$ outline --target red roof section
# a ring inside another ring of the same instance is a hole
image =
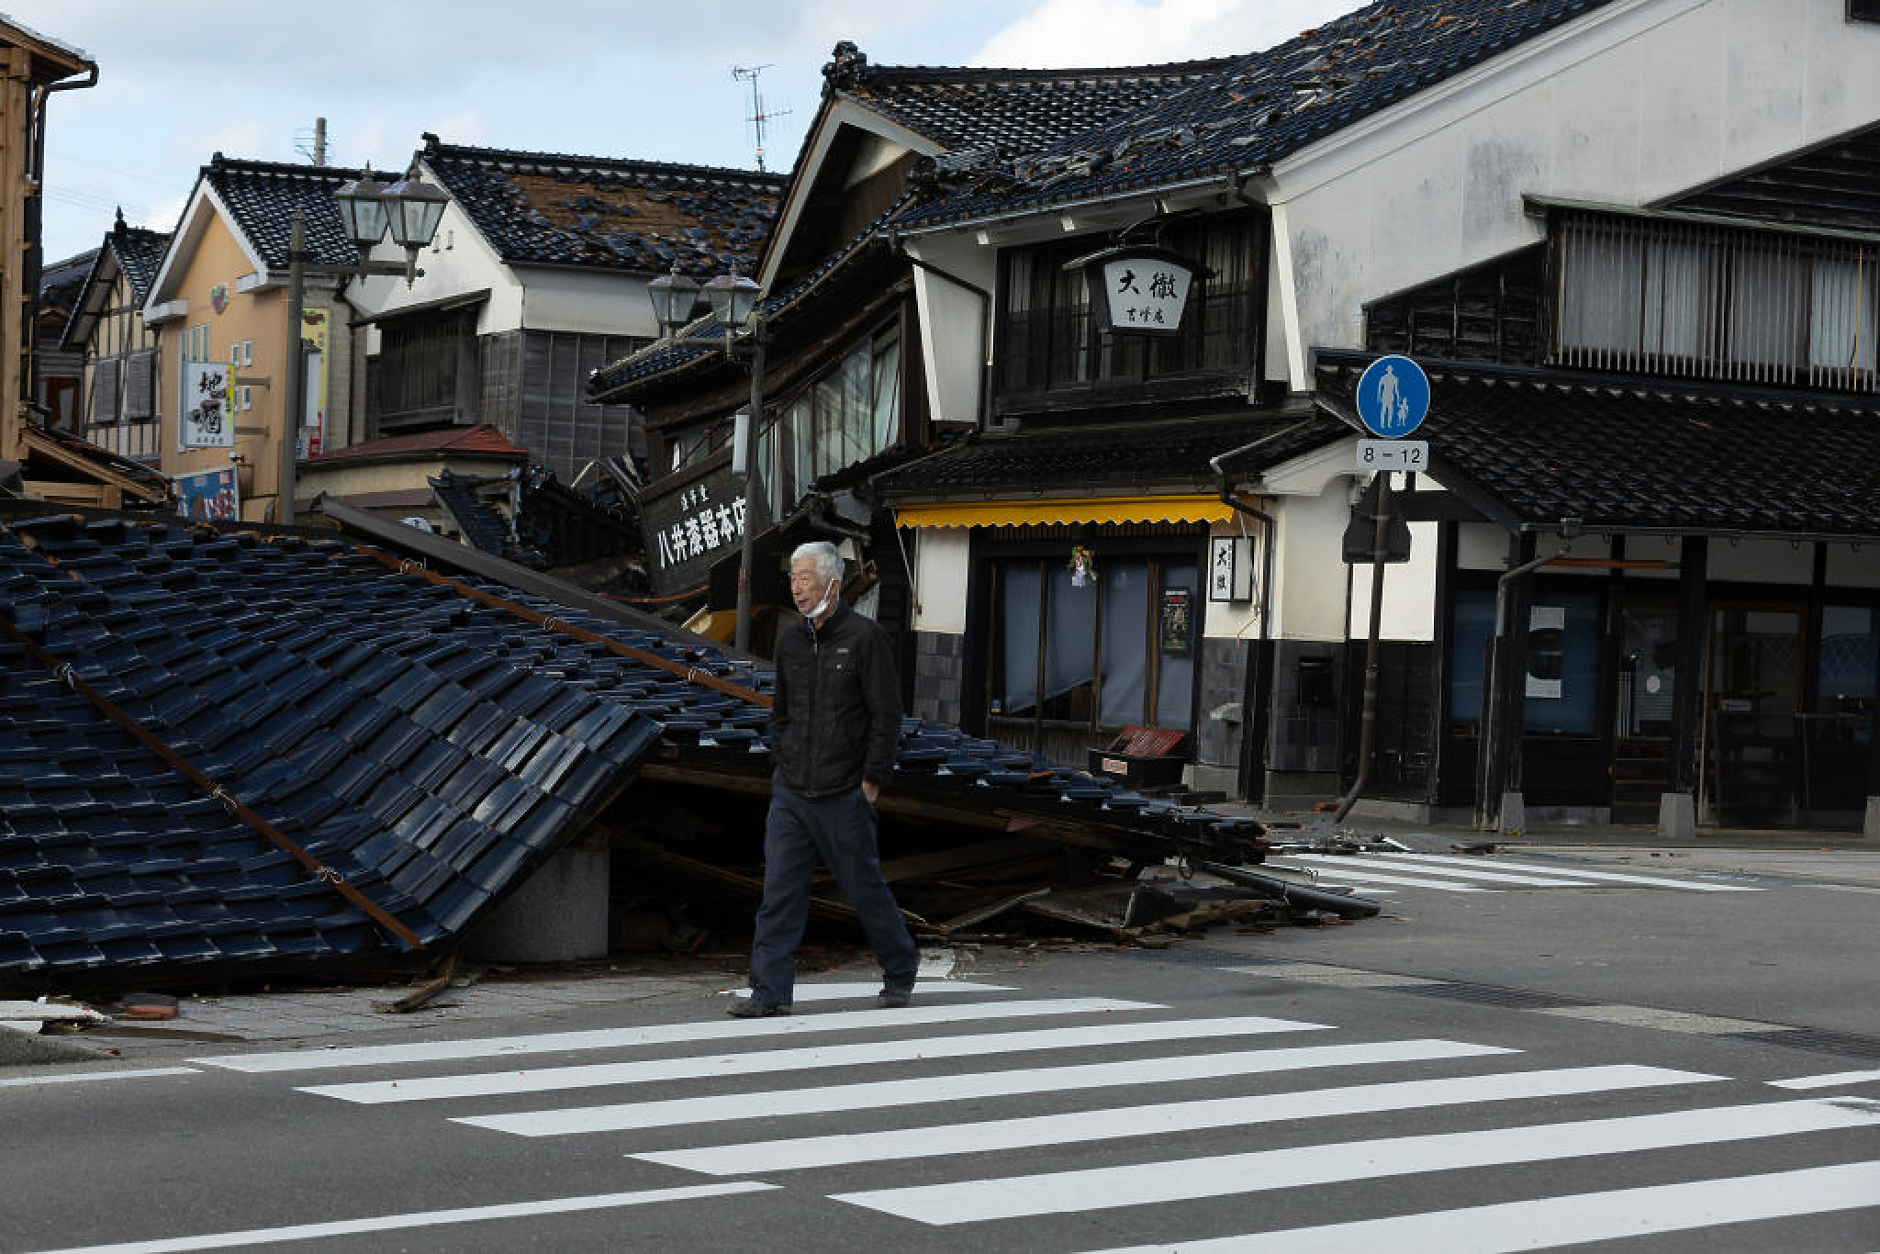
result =
[[[479,424],[466,428],[449,428],[381,438],[323,452],[316,461],[328,461],[351,458],[415,454],[460,453],[518,457],[527,457],[527,450],[511,443],[493,424]]]

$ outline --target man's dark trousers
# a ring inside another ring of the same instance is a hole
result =
[[[755,1003],[791,1004],[795,974],[794,953],[807,924],[812,876],[819,859],[833,871],[845,899],[859,916],[884,973],[884,986],[903,989],[914,986],[919,953],[881,874],[877,848],[875,811],[858,788],[827,797],[807,798],[795,794],[773,777],[765,840],[766,869],[763,902],[756,919],[750,985]]]

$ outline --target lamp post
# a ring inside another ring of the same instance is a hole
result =
[[[298,442],[306,406],[306,381],[301,326],[307,276],[335,277],[402,276],[409,287],[422,272],[416,265],[417,253],[432,241],[449,197],[440,187],[422,181],[415,169],[404,179],[388,186],[370,175],[342,184],[333,194],[348,236],[360,255],[354,267],[315,263],[305,248],[305,210],[295,207],[290,219],[288,295],[283,427],[277,522],[294,523]],[[390,230],[393,240],[407,250],[404,264],[369,261],[370,252]]]
[[[690,319],[701,291],[724,330],[725,356],[735,359],[734,342],[747,343],[751,388],[739,469],[743,477],[744,508],[737,593],[734,645],[741,652],[749,652],[752,610],[751,572],[754,565],[755,520],[758,504],[757,447],[764,414],[765,341],[763,320],[758,305],[762,290],[757,283],[735,270],[712,278],[702,286],[679,271],[676,259],[670,272],[647,284],[656,319],[669,337]]]

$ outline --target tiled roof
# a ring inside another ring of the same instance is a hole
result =
[[[110,265],[125,275],[136,304],[141,305],[148,296],[171,239],[169,234],[128,226],[120,211],[102,246],[88,255],[88,264],[72,287],[62,328],[61,343],[71,345],[90,330],[90,323],[98,317],[107,295],[104,291],[93,292],[93,285],[111,283]]]
[[[363,171],[333,167],[233,159],[216,152],[210,164],[201,168],[201,176],[227,207],[242,235],[254,246],[269,269],[284,269],[289,263],[292,212],[297,208],[304,212],[306,249],[318,264],[350,267],[358,261],[358,251],[347,236],[332,193],[344,183],[364,176]]]
[[[845,96],[955,152],[969,149],[987,157],[1009,158],[1030,152],[1151,103],[1232,63],[1233,57],[1142,66],[1057,70],[873,66],[852,43],[837,44],[832,61],[824,66],[825,90]]]
[[[1657,529],[1713,534],[1754,533],[1795,537],[1840,537],[1863,541],[1880,540],[1880,402],[1770,390],[1703,388],[1679,381],[1600,377],[1422,361],[1431,383],[1432,406],[1416,437],[1429,442],[1433,478],[1447,487],[1485,494],[1518,523],[1545,527],[1576,517],[1588,528]],[[1357,427],[1352,398],[1357,379],[1373,355],[1319,350],[1316,398]]]
[[[1842,136],[1776,163],[1668,201],[1664,207],[1742,217],[1761,223],[1771,222],[1870,232],[1880,229],[1880,128],[1878,124],[1855,134]]]
[[[884,499],[900,500],[1061,495],[1067,489],[1150,490],[1180,487],[1211,492],[1219,485],[1210,460],[1269,436],[1287,448],[1311,437],[1320,428],[1337,429],[1334,420],[1297,413],[1258,412],[1226,419],[1121,424],[1085,424],[1036,430],[973,432],[938,452],[881,475],[873,484]]]
[[[528,451],[513,444],[494,425],[482,423],[467,427],[451,427],[403,435],[382,437],[352,445],[326,450],[315,460],[324,462],[354,458],[450,453],[516,457],[525,457]]]
[[[766,776],[769,672],[519,591],[451,580],[335,541],[270,540],[193,524],[145,525],[60,514],[0,523],[0,984],[138,977],[238,964],[297,965],[387,952],[392,942],[345,885],[428,945],[461,933],[534,867],[576,834],[658,744],[663,769],[759,780]],[[952,728],[908,718],[896,760],[896,793],[1035,813],[1043,824],[1085,823],[1138,850],[1223,856],[1258,834],[1255,823],[1156,800]],[[318,862],[319,873],[270,840],[263,823]],[[153,748],[87,695],[91,690],[157,743]]]
[[[119,267],[124,273],[139,305],[147,298],[172,236],[166,233],[130,226],[119,215],[105,245],[110,248]]]
[[[1250,169],[1268,164],[1528,39],[1611,2],[1607,0],[1380,0],[1271,49],[1230,59],[1196,81],[1175,86],[1152,101],[1062,139],[958,177],[956,190],[906,215],[906,224],[934,223],[1042,208],[1049,205]]]
[[[751,273],[775,215],[784,175],[715,167],[466,147],[446,144],[428,133],[421,157],[506,263],[572,265],[650,274],[667,271],[676,258],[682,271],[705,276],[736,266]]]
[[[446,470],[443,475],[427,478],[430,493],[456,524],[464,540],[485,552],[501,555],[510,544],[510,527],[494,506],[481,499],[473,489],[480,480],[464,480]]]
[[[607,395],[624,386],[708,362],[723,353],[724,327],[709,313],[683,329],[673,339],[658,341],[596,371],[589,380],[589,397],[617,401],[629,398]],[[806,300],[878,238],[887,226],[912,199],[911,193],[902,196],[783,293],[761,301],[760,311],[772,330],[802,308]]]

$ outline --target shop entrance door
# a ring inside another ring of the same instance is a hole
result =
[[[1803,611],[1795,606],[1717,605],[1711,610],[1708,681],[1705,697],[1703,794],[1699,814],[1718,825],[1755,827],[1791,824],[1797,820],[1800,742],[1797,735],[1803,685]]]
[[[1614,732],[1611,808],[1612,822],[1645,824],[1657,821],[1661,796],[1669,787],[1678,638],[1678,614],[1675,602],[1663,597],[1628,596],[1615,599],[1620,646],[1613,706]]]

